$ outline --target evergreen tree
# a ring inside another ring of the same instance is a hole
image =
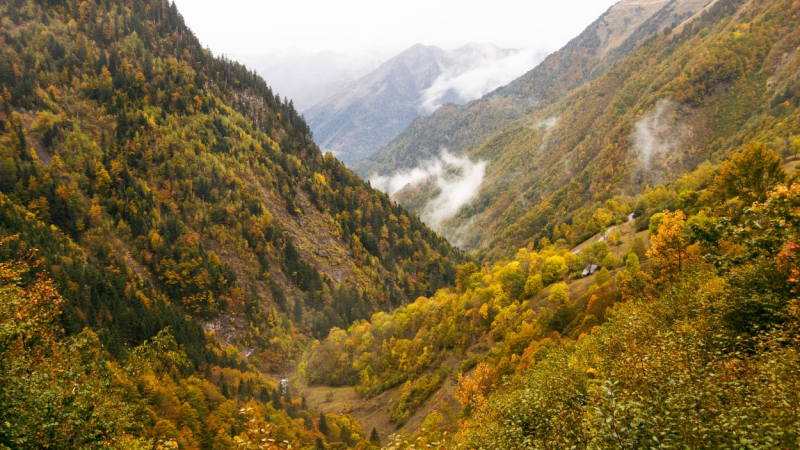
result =
[[[324,413],[320,413],[319,417],[318,428],[318,429],[322,434],[327,436],[329,433],[329,428],[326,417]]]

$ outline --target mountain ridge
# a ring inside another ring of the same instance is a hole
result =
[[[564,124],[557,119],[566,104],[576,110],[577,92],[588,92],[590,85],[616,68],[619,62],[686,20],[710,2],[687,0],[683,2],[667,0],[647,2],[651,9],[642,11],[638,1],[620,2],[561,50],[552,55],[536,68],[504,87],[464,107],[443,108],[429,118],[419,119],[391,144],[373,157],[353,167],[363,175],[391,172],[395,167],[412,167],[418,158],[433,158],[442,147],[456,154],[466,152],[465,156],[474,161],[489,161],[486,177],[478,197],[454,219],[437,228],[452,241],[461,243],[469,251],[484,251],[490,248],[496,257],[501,255],[488,240],[509,239],[503,231],[485,234],[493,238],[480,238],[475,230],[495,227],[499,229],[513,221],[507,214],[522,215],[522,205],[532,198],[548,195],[550,187],[558,185],[554,177],[562,175],[559,169],[542,174],[548,181],[541,180],[530,162],[525,162],[525,158],[550,159],[560,158],[569,165],[564,139],[555,135],[574,136],[571,131],[562,131]],[[425,184],[396,193],[394,197],[416,212],[424,211],[426,200],[437,186]],[[494,200],[510,183],[526,192],[517,203]],[[616,39],[600,39],[597,35],[611,23],[627,24]],[[543,146],[558,147],[552,157],[538,154]],[[531,188],[535,183],[548,185],[548,192]],[[597,107],[603,107],[606,100],[595,94]],[[507,146],[514,156],[504,155],[503,146]],[[587,124],[580,122],[579,126],[588,134]],[[635,18],[624,17],[633,11]]]
[[[549,56],[535,68],[515,80],[464,106],[448,106],[439,110],[431,116],[417,119],[394,140],[374,155],[354,164],[353,169],[363,176],[386,175],[398,169],[414,167],[414,162],[437,156],[442,147],[458,154],[484,137],[491,135],[503,121],[513,120],[555,101],[565,93],[598,75],[635,47],[642,37],[633,33],[651,21],[655,27],[671,26],[670,5],[697,5],[698,1],[655,0],[646,2],[650,7],[629,17],[630,9],[641,7],[638,0],[625,0],[615,5],[563,48]],[[608,27],[609,17],[612,22],[629,21],[620,32]],[[699,0],[699,3],[710,3],[712,0]],[[606,36],[601,36],[602,30],[607,30]],[[615,40],[609,36],[619,36]]]
[[[490,44],[468,44],[457,49],[446,51],[434,46],[416,44],[380,65],[376,70],[351,83],[325,101],[303,112],[324,150],[331,151],[346,163],[352,163],[370,154],[377,148],[390,140],[417,117],[427,113],[444,103],[464,101],[463,94],[448,84],[456,83],[459,76],[502,61],[510,61],[513,56],[530,60],[530,64],[534,64],[536,57],[517,50],[502,49]],[[484,74],[485,82],[491,83],[496,74]],[[476,89],[486,89],[483,85]]]

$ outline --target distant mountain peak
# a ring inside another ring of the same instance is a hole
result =
[[[332,152],[346,163],[350,164],[370,155],[394,138],[417,117],[429,114],[442,105],[448,103],[462,104],[477,98],[506,83],[532,68],[544,57],[544,53],[527,50],[505,49],[490,43],[469,43],[453,50],[444,50],[439,47],[417,43],[382,64],[373,71],[350,83],[336,94],[305,112],[316,139],[323,149]]]

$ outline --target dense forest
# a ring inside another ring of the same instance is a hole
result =
[[[0,446],[15,448],[39,445],[50,448],[145,445],[155,439],[187,448],[230,448],[260,433],[292,445],[371,445],[351,419],[332,416],[321,433],[318,417],[298,398],[280,390],[270,373],[287,372],[314,337],[382,310],[387,311],[454,282],[455,266],[466,257],[383,194],[373,189],[331,156],[321,154],[290,100],[281,98],[255,73],[200,46],[174,5],[163,1],[18,1],[0,4],[0,235],[3,239],[3,329]],[[66,381],[79,383],[78,372],[87,392],[69,391]],[[43,377],[33,384],[20,383],[30,372]],[[74,429],[61,429],[61,420],[74,420]],[[29,311],[31,326],[16,320]],[[99,402],[97,417],[87,406]],[[15,309],[31,300],[30,311]],[[250,414],[259,428],[247,426]]]
[[[628,205],[648,219],[644,230],[637,232],[637,218],[574,252],[566,250],[565,239],[519,250],[514,257],[480,269],[471,262],[458,267],[455,285],[389,314],[381,313],[344,331],[336,329],[310,353],[302,374],[312,383],[353,384],[366,398],[397,386],[398,394],[389,412],[391,420],[400,425],[446,383],[453,383],[460,407],[446,416],[440,407],[428,414],[417,432],[396,434],[389,448],[672,448],[795,448],[800,441],[800,420],[796,408],[800,383],[798,277],[800,186],[797,173],[790,178],[781,166],[781,157],[762,144],[749,146],[718,166],[705,166],[673,183],[652,189]],[[582,270],[591,263],[601,268],[588,278]],[[690,204],[680,203],[687,196],[696,199]],[[650,208],[660,212],[643,215]]]
[[[473,129],[465,152],[492,161],[483,192],[460,218],[484,209],[491,220],[473,222],[476,253],[467,256],[314,144],[306,122],[255,73],[202,47],[173,5],[163,0],[9,0],[0,9],[0,448],[240,449],[393,449],[800,448],[800,176],[796,170],[800,148],[800,3],[796,0],[720,0],[692,17],[677,0],[642,24],[608,60],[582,59],[586,71],[568,79],[550,80],[538,71],[493,94],[526,95],[526,86],[559,86],[549,101],[521,116],[498,118],[488,134]],[[351,390],[361,403],[377,405],[366,418],[337,403],[333,389]],[[587,38],[570,43],[571,51],[598,52],[603,43]],[[313,405],[305,393],[328,390],[331,398]],[[640,139],[653,143],[644,170]],[[590,27],[593,34],[614,24],[602,19]],[[363,424],[382,416],[380,430]],[[671,26],[664,20],[694,18]]]

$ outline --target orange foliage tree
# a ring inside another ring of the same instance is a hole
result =
[[[491,368],[485,364],[479,364],[472,375],[466,377],[462,374],[459,375],[458,382],[455,393],[456,398],[464,407],[467,414],[473,409],[481,407],[485,404],[489,393],[494,383],[494,374]]]

